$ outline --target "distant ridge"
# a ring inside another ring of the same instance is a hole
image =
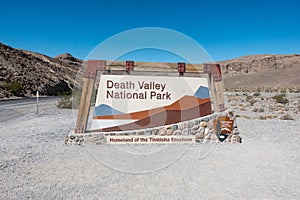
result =
[[[275,88],[282,87],[280,88],[300,87],[300,54],[282,54],[278,55],[270,54],[261,54],[259,55],[250,55],[219,62],[217,62],[221,64],[224,80],[224,84],[226,88],[259,88],[268,87]]]

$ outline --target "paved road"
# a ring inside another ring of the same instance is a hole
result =
[[[36,104],[36,98],[23,98],[21,99],[14,99],[4,100],[0,100],[0,108],[10,107],[26,105]],[[52,96],[50,97],[40,97],[39,100],[40,103],[45,102],[51,102],[59,100],[60,97],[58,96]]]
[[[26,98],[22,99],[4,100],[0,100],[0,123],[8,121],[12,119],[20,117],[29,112],[36,113],[35,105],[36,103],[36,98]],[[59,100],[60,97],[54,96],[56,97],[43,97],[39,98],[39,104],[47,102],[48,103],[54,102],[58,100]]]

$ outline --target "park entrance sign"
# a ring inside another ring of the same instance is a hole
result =
[[[214,128],[213,121],[225,111],[222,76],[219,64],[197,64],[175,63],[149,63],[128,61],[124,62],[110,62],[102,60],[89,60],[86,64],[81,98],[75,130],[70,140],[89,142],[102,143],[117,143],[187,143],[200,141],[205,139],[217,141],[220,127]],[[87,127],[93,90],[96,91],[96,100],[94,106],[94,110],[89,128]]]
[[[91,129],[101,131],[117,131],[136,130],[161,126],[177,123],[208,115],[212,113],[210,96],[209,92],[207,79],[203,78],[182,77],[146,76],[111,75],[102,75],[100,80],[92,125]]]

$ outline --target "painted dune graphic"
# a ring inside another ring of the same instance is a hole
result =
[[[137,120],[135,122],[123,125],[106,128],[102,129],[94,130],[91,131],[106,131],[104,132],[112,131],[131,130],[135,130],[160,126],[176,123],[183,121],[189,120],[211,114],[212,110],[211,109],[211,103],[210,98],[199,98],[192,96],[185,96],[173,103],[167,106],[162,107],[149,110],[142,111],[125,114],[110,115],[102,116],[94,116],[93,119],[98,120],[114,120],[112,119],[119,120]]]

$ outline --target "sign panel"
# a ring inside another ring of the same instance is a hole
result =
[[[206,78],[184,77],[141,76],[115,75],[101,75],[100,79],[92,124],[91,131],[109,131],[136,130],[157,127],[176,123],[197,118],[211,114],[211,99]]]

